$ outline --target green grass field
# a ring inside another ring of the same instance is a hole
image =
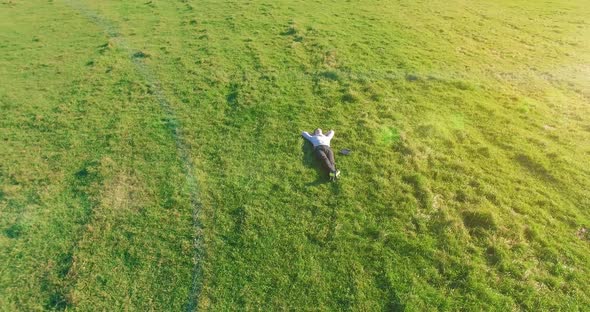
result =
[[[587,1],[450,1],[158,0],[106,1],[75,0],[1,0],[0,11],[0,311],[70,310],[95,311],[287,310],[308,311],[454,311],[581,311],[590,308],[590,151],[590,8]],[[336,155],[342,178],[335,184],[319,173],[310,147],[299,134],[317,127],[336,130],[333,149],[351,148],[351,156]]]

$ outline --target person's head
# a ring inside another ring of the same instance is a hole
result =
[[[322,130],[320,128],[316,128],[314,131],[314,135],[320,135],[322,134]]]

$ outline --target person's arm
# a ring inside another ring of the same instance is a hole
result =
[[[326,132],[326,136],[330,139],[332,139],[335,133],[334,130],[330,130],[327,134]]]
[[[311,138],[311,136],[308,132],[304,131],[303,130],[302,135],[305,139],[310,140]]]

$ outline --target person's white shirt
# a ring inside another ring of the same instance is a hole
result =
[[[317,135],[311,135],[307,132],[306,131],[302,132],[302,136],[313,144],[314,148],[321,145],[330,146],[330,142],[334,135],[334,131],[330,129],[325,135],[321,133]]]

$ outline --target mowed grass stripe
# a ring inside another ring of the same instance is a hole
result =
[[[7,274],[3,274],[3,290],[18,287],[21,291],[8,293],[6,307],[16,305],[25,309],[78,307],[82,309],[111,308],[115,305],[140,308],[175,307],[179,309],[187,305],[186,300],[191,294],[191,271],[195,269],[193,244],[194,230],[191,216],[194,211],[188,196],[187,184],[167,120],[162,118],[163,112],[134,66],[125,55],[103,37],[92,34],[83,37],[93,39],[73,49],[82,59],[72,62],[79,65],[76,73],[68,72],[68,77],[78,77],[71,87],[56,86],[48,90],[63,94],[57,110],[66,120],[50,128],[29,129],[20,138],[30,137],[41,131],[58,133],[61,140],[67,127],[76,126],[66,142],[57,142],[40,150],[41,155],[52,152],[59,160],[72,156],[73,168],[63,168],[63,174],[70,177],[72,191],[67,190],[55,198],[71,203],[67,210],[59,209],[48,200],[33,199],[45,206],[50,219],[13,223],[9,243],[18,245],[27,242],[35,232],[27,229],[39,229],[48,240],[37,238],[33,240],[50,250],[50,255],[39,254],[40,248],[18,249],[4,255],[12,258],[5,267]],[[43,100],[34,126],[48,126],[57,115]],[[49,3],[45,9],[47,13],[59,12],[78,29],[67,8]],[[51,49],[59,49],[61,41],[50,41],[41,35],[42,50],[53,57]],[[23,252],[35,254],[37,265],[32,261],[21,263]],[[34,279],[18,267],[29,268],[42,277]],[[8,93],[6,104],[26,96]],[[35,285],[23,293],[20,280]],[[15,80],[13,90],[22,92],[19,80]],[[17,119],[21,112],[13,108],[13,114]],[[19,273],[32,278],[18,280]],[[63,110],[75,112],[68,117]],[[84,205],[92,206],[93,210],[83,209]],[[9,193],[6,199],[13,200],[13,195]],[[37,94],[50,93],[42,89]],[[73,41],[81,41],[72,35]],[[95,303],[101,299],[103,305]]]
[[[199,187],[194,173],[195,167],[185,142],[182,127],[178,120],[174,109],[161,89],[160,83],[148,65],[146,65],[141,59],[147,56],[140,51],[129,46],[125,39],[121,35],[113,23],[97,13],[92,11],[76,2],[67,1],[66,3],[88,18],[94,23],[101,27],[109,37],[109,43],[112,39],[125,50],[144,80],[148,83],[149,92],[155,97],[163,112],[166,124],[173,137],[179,157],[183,167],[183,173],[186,177],[187,190],[189,194],[193,213],[192,215],[195,236],[194,243],[194,269],[192,275],[192,283],[191,292],[187,300],[186,309],[189,311],[195,310],[198,304],[198,299],[201,287],[201,281],[202,275],[201,268],[201,264],[203,253],[201,227],[199,217],[202,206],[199,197]]]
[[[85,96],[103,85],[79,85],[86,80],[79,74],[86,70],[86,55],[80,53],[79,46],[91,46],[94,34],[82,32],[80,38],[68,36],[57,30],[61,26],[72,26],[69,22],[55,22],[60,18],[69,21],[67,13],[52,10],[52,5],[44,3],[34,8],[54,13],[58,18],[38,21],[30,17],[31,3],[4,10],[3,27],[7,36],[6,44],[12,47],[2,58],[1,94],[3,110],[2,129],[3,142],[0,151],[2,167],[0,178],[2,189],[1,203],[3,235],[2,240],[1,306],[7,309],[39,310],[63,306],[63,280],[70,270],[78,237],[91,218],[96,192],[93,188],[100,182],[94,173],[85,169],[95,163],[95,159],[106,155],[108,143],[104,140],[109,134],[108,127],[118,122],[118,116],[99,107],[88,105],[93,100]],[[18,22],[5,23],[13,18],[19,18]]]
[[[134,64],[138,72],[147,83],[148,93],[152,95],[158,102],[164,114],[165,123],[173,138],[179,158],[182,164],[183,173],[186,178],[186,190],[189,194],[194,228],[194,267],[192,275],[191,291],[186,304],[186,309],[190,311],[196,309],[201,285],[201,269],[200,264],[203,250],[201,236],[201,230],[199,216],[202,205],[199,199],[199,188],[196,178],[194,174],[195,168],[184,139],[182,128],[177,119],[174,109],[161,89],[160,83],[152,71],[150,67],[143,62],[143,57],[149,57],[139,50],[131,47],[112,22],[95,12],[77,2],[69,1],[66,3],[104,30],[109,37],[109,44],[113,43],[115,47],[119,46]]]

